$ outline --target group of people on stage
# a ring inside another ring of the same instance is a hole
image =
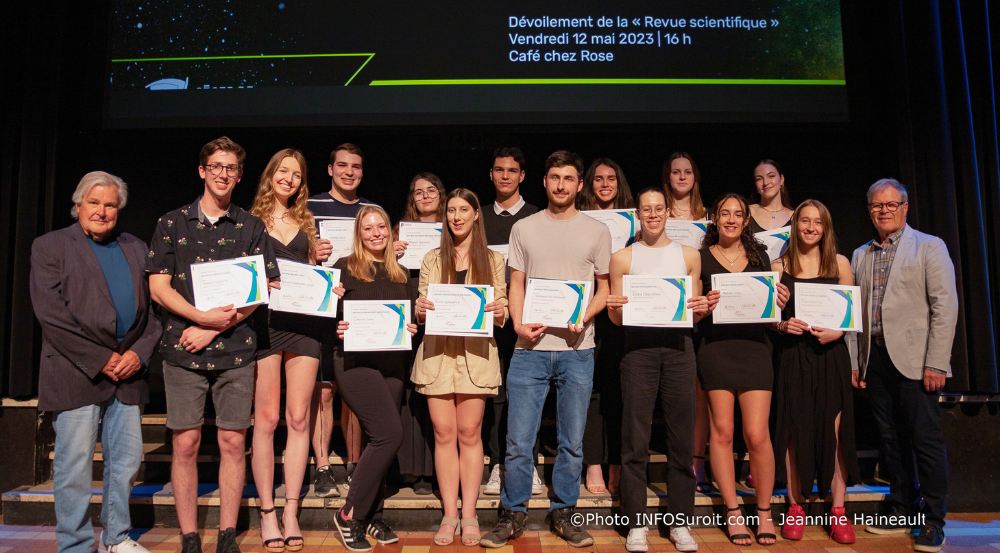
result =
[[[39,408],[51,412],[56,435],[54,475],[59,550],[90,552],[94,544],[89,519],[91,465],[100,423],[105,475],[100,552],[143,552],[128,536],[130,486],[143,455],[139,407],[148,400],[147,365],[156,347],[161,354],[173,453],[171,479],[184,553],[199,551],[197,461],[207,393],[211,389],[219,449],[220,552],[238,552],[235,527],[245,480],[245,437],[253,412],[252,471],[259,498],[262,546],[269,552],[302,550],[297,508],[312,446],[316,459],[315,494],[325,497],[341,494],[328,461],[335,393],[342,398],[341,422],[348,451],[347,497],[333,519],[348,550],[364,551],[399,539],[381,515],[387,474],[397,456],[417,477],[435,475],[444,512],[434,543],[499,548],[524,533],[528,499],[544,490],[535,466],[543,405],[555,387],[557,453],[548,491],[553,532],[575,548],[594,543],[574,511],[581,490],[618,493],[630,551],[647,551],[647,466],[654,408],[659,401],[665,422],[670,539],[680,552],[699,549],[690,532],[696,490],[711,492],[703,461],[707,443],[715,482],[727,509],[725,531],[735,545],[775,544],[778,519],[784,539],[802,539],[806,502],[816,483],[819,497],[831,496],[829,534],[840,544],[856,540],[844,507],[847,486],[860,480],[855,448],[852,387],[868,389],[883,445],[882,475],[891,481],[886,514],[867,529],[878,534],[908,531],[914,514],[923,515],[914,549],[934,553],[943,544],[947,462],[936,401],[948,375],[958,307],[954,269],[943,241],[907,226],[907,190],[895,179],[878,180],[866,199],[876,238],[856,249],[851,260],[838,254],[831,212],[815,199],[793,205],[779,163],[764,159],[754,169],[750,199],[731,192],[706,205],[700,196],[701,174],[690,155],[675,152],[664,164],[662,185],[631,192],[621,167],[609,158],[595,159],[587,169],[578,154],[560,150],[547,157],[542,178],[548,201],[543,210],[524,202],[525,158],[518,148],[498,148],[489,171],[497,197],[487,205],[465,187],[449,191],[431,172],[414,176],[402,221],[442,222],[441,246],[424,255],[418,272],[398,263],[408,248],[384,209],[359,195],[365,156],[353,143],[338,146],[329,157],[330,191],[309,196],[306,159],[295,149],[280,150],[267,163],[249,213],[231,203],[232,192],[243,176],[245,150],[224,136],[203,146],[198,168],[205,192],[191,203],[161,216],[149,245],[115,227],[129,190],[120,178],[101,171],[85,174],[73,196],[75,224],[37,238],[32,249],[31,296],[43,332]],[[342,341],[350,323],[247,306],[197,310],[190,277],[193,264],[262,254],[269,287],[281,289],[277,259],[331,265],[342,273],[334,292],[343,300],[411,300],[415,319],[404,326],[413,338],[412,351],[345,351]],[[686,302],[694,314],[695,329],[623,326],[626,275],[690,276],[695,288]],[[494,337],[421,335],[434,303],[428,297],[429,284],[492,285],[495,297],[482,310],[495,326]],[[722,293],[712,287],[713,274],[776,271],[780,323],[715,324],[712,317]],[[860,285],[863,331],[855,334],[811,326],[795,317],[795,283]],[[529,278],[592,282],[581,324],[557,328],[522,321]],[[758,517],[744,517],[737,495],[732,447],[737,404],[749,456]],[[608,227],[580,210],[635,209],[640,227],[632,244],[614,252]],[[354,218],[352,252],[336,260],[316,228],[328,218]],[[281,416],[282,372],[285,379],[284,510],[278,520],[274,496],[274,434]],[[708,221],[700,250],[672,240],[664,230],[670,219]],[[501,495],[497,525],[483,534],[475,510],[481,492]],[[773,261],[753,233],[789,227],[788,250]],[[787,483],[789,505],[783,519],[770,514],[774,482]],[[489,479],[482,487],[484,449],[490,458]],[[421,432],[420,417],[430,418],[433,437]]]

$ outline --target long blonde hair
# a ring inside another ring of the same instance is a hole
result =
[[[823,228],[823,235],[819,244],[820,258],[819,278],[839,278],[839,267],[837,257],[837,246],[830,213],[823,203],[812,199],[806,199],[795,210],[790,221],[792,225],[789,241],[788,248],[781,258],[786,271],[793,277],[799,275],[802,269],[799,257],[801,247],[797,222],[804,207],[814,207],[818,210]]]
[[[693,220],[701,220],[706,218],[706,211],[700,193],[700,189],[701,177],[700,172],[693,158],[687,152],[675,152],[664,162],[662,176],[662,181],[667,203],[668,216],[675,216],[675,207],[676,201],[673,196],[671,188],[670,177],[673,161],[683,158],[689,161],[691,165],[694,180],[690,193],[690,215]]]
[[[307,202],[309,194],[307,183],[307,167],[305,158],[301,152],[292,148],[286,148],[273,155],[261,176],[255,198],[250,212],[262,220],[268,229],[272,228],[274,224],[272,213],[276,202],[271,181],[283,160],[288,157],[292,157],[299,163],[301,170],[301,183],[299,188],[289,200],[288,211],[292,220],[308,238],[310,256],[314,253],[317,231],[312,213],[307,209]]]
[[[369,214],[374,213],[380,216],[390,231],[383,257],[385,268],[390,280],[397,283],[406,283],[408,279],[408,273],[397,261],[392,251],[391,246],[394,236],[391,230],[389,217],[381,207],[373,205],[365,205],[358,212],[355,220],[353,242],[353,250],[348,258],[347,267],[350,272],[355,278],[364,282],[374,282],[376,258],[364,247],[362,236],[362,221]]]

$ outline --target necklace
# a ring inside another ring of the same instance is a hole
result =
[[[771,210],[767,208],[761,204],[757,204],[761,206],[760,207],[766,211],[771,213],[771,219],[774,220],[777,218],[777,213],[782,213],[785,209],[786,208],[782,205],[776,210]]]
[[[724,258],[730,265],[732,268],[737,260],[738,261],[741,256],[743,252],[742,247],[738,246],[738,251],[736,256],[734,260],[729,260],[722,249],[719,245],[715,245],[717,252],[724,257]]]

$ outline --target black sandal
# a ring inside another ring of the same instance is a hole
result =
[[[263,548],[269,553],[282,553],[285,549],[285,543],[283,538],[271,538],[263,541]],[[275,511],[275,507],[268,509],[258,508],[262,519],[264,515],[270,514]],[[281,532],[281,524],[278,520],[279,530]]]
[[[301,536],[291,536],[283,539],[284,550],[292,552],[300,551],[304,546],[304,538]],[[286,505],[286,510],[288,507],[288,502],[293,501],[298,502],[300,498],[289,498],[285,497]],[[297,541],[299,542],[296,544],[289,544],[290,541]]]
[[[715,489],[712,483],[707,481],[696,481],[696,491],[703,494],[711,493],[715,491]],[[706,460],[704,456],[693,456],[694,459],[701,459],[702,461]]]
[[[760,533],[759,531],[756,535],[756,540],[759,545],[765,546],[774,545],[777,537],[776,534],[770,533]],[[758,529],[760,525],[759,513],[764,512],[768,513],[772,512],[770,506],[766,509],[762,509],[758,506],[756,510],[758,514]],[[762,540],[771,540],[771,543],[762,543]],[[770,518],[767,520],[771,520]],[[773,519],[772,522],[773,525]]]
[[[752,537],[749,533],[741,534],[729,534],[729,516],[727,514],[726,527],[725,533],[731,542],[735,545],[744,547],[752,545],[752,541]],[[745,525],[745,518],[740,507],[738,506],[734,508],[727,508],[727,513],[737,511],[740,512],[740,518],[744,518],[744,527]],[[751,542],[746,544],[737,544],[735,540],[746,540]]]

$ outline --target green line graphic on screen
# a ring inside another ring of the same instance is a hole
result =
[[[665,281],[677,287],[680,292],[680,298],[677,310],[674,315],[672,321],[686,321],[686,294],[685,279],[681,278],[666,278]]]
[[[585,286],[584,284],[566,283],[566,285],[579,295],[577,301],[574,311],[566,323],[571,324],[578,324],[582,323],[583,313],[582,305]]]
[[[627,211],[625,212],[615,212],[619,215],[625,218],[629,222],[630,228],[630,232],[629,237],[626,243],[626,247],[634,243],[635,239],[635,231],[636,215],[634,211]]]
[[[840,295],[846,299],[847,303],[845,316],[839,328],[851,328],[854,326],[853,319],[853,291],[849,290],[833,290],[836,294]]]
[[[404,341],[403,339],[405,330],[404,305],[402,304],[383,304],[399,315],[399,321],[396,335],[393,337],[392,345],[403,345]]]
[[[257,261],[250,261],[248,262],[243,262],[235,264],[234,266],[246,269],[251,273],[251,289],[246,301],[249,303],[260,301],[261,297],[257,282]]]
[[[581,85],[606,84],[638,84],[661,85],[846,85],[846,80],[841,79],[683,79],[636,78],[516,78],[512,79],[420,79],[376,80],[370,81],[370,86],[423,86],[446,85]]]
[[[770,276],[754,276],[753,278],[765,284],[768,288],[768,295],[765,308],[761,316],[763,318],[775,318],[774,297],[774,293],[775,287],[774,278]]]
[[[479,309],[479,313],[472,327],[473,330],[485,330],[485,321],[486,287],[466,287],[466,289],[474,293],[480,300],[481,304]]]
[[[333,304],[332,297],[334,285],[332,281],[332,274],[322,270],[315,269],[315,272],[319,274],[327,283],[327,287],[325,292],[323,301],[322,301],[318,311],[323,312],[333,312]]]

